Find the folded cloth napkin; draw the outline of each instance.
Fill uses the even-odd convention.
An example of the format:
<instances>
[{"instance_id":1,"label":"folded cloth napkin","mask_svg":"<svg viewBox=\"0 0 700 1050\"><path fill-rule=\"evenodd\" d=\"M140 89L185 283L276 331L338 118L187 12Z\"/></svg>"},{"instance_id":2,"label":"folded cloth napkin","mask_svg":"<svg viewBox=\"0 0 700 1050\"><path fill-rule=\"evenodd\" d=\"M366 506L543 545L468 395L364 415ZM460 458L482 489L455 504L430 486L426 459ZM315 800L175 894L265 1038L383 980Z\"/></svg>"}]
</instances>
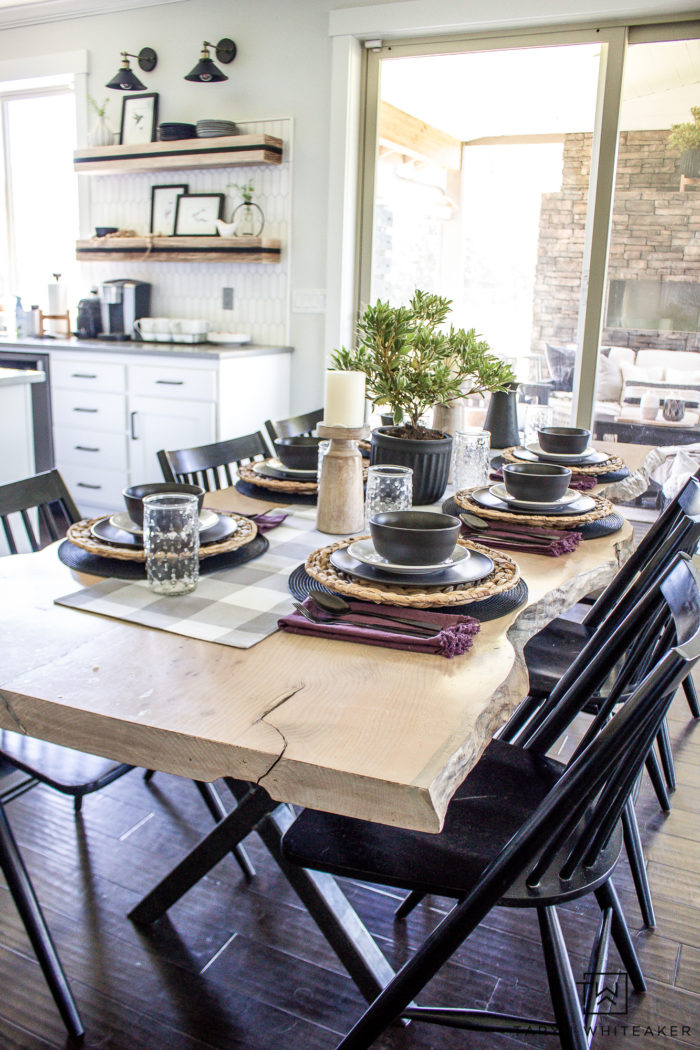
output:
<instances>
[{"instance_id":1,"label":"folded cloth napkin","mask_svg":"<svg viewBox=\"0 0 700 1050\"><path fill-rule=\"evenodd\" d=\"M569 485L569 487L575 490L584 492L593 489L599 482L595 476L589 475L576 474L572 472L572 476ZM502 482L503 478L502 470L495 470L490 473L490 480Z\"/></svg>"},{"instance_id":2,"label":"folded cloth napkin","mask_svg":"<svg viewBox=\"0 0 700 1050\"><path fill-rule=\"evenodd\" d=\"M257 524L258 532L262 534L275 528L281 524L288 517L289 512L275 510L252 515L246 515Z\"/></svg>"},{"instance_id":3,"label":"folded cloth napkin","mask_svg":"<svg viewBox=\"0 0 700 1050\"><path fill-rule=\"evenodd\" d=\"M473 637L480 631L480 622L469 616L441 613L432 610L416 609L382 605L379 611L373 603L350 601L351 611L343 616L347 619L355 618L356 622L350 624L329 620L321 624L312 623L297 612L283 617L278 621L278 627L291 633L305 634L365 644L439 655L449 658L466 653L473 646ZM372 613L376 611L409 619L429 620L439 625L435 634L426 637L412 632L410 626L405 628L406 634L391 633L381 629L389 625L386 620L372 619ZM317 616L319 608L308 597L303 604ZM358 616L359 612L367 615Z\"/></svg>"},{"instance_id":4,"label":"folded cloth napkin","mask_svg":"<svg viewBox=\"0 0 700 1050\"><path fill-rule=\"evenodd\" d=\"M567 531L540 526L492 521L487 528L474 529L463 524L462 531L467 537L483 544L505 550L555 557L574 551L582 540L582 533L575 531Z\"/></svg>"}]
</instances>

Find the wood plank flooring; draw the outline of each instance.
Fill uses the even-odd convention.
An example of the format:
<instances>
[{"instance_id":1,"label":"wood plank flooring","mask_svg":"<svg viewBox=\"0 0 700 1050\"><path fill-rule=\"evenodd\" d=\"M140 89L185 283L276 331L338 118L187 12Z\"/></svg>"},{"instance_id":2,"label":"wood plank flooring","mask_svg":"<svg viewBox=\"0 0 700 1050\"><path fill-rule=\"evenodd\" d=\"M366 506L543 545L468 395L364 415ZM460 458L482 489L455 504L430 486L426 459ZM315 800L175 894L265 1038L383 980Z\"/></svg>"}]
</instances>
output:
<instances>
[{"instance_id":1,"label":"wood plank flooring","mask_svg":"<svg viewBox=\"0 0 700 1050\"><path fill-rule=\"evenodd\" d=\"M137 770L85 801L82 816L74 817L71 801L42 786L9 803L6 809L54 936L86 1026L85 1048L99 1050L331 1050L361 1011L362 999L255 835L246 844L259 872L249 884L228 856L155 927L140 931L125 916L130 908L210 825L210 819L193 784L161 773L148 785ZM630 994L628 1014L604 1019L593 1046L613 1050L700 1047L700 726L692 722L683 696L675 699L670 720L679 784L670 815L662 815L646 782L637 805L658 919L657 930L644 930L624 858L616 879L650 987L645 996ZM430 985L422 1000L550 1014L535 918L530 912L496 909ZM70 1046L6 887L0 878L0 1050L65 1050ZM404 961L449 907L449 902L431 897L404 923L395 923L392 914L402 894L345 880L345 892L394 965ZM386 1050L510 1050L556 1046L558 1041L536 1034L526 1041L415 1025L393 1030L376 1045ZM562 910L562 923L576 977L584 973L598 915L596 906L583 901ZM608 969L620 965L612 950Z\"/></svg>"}]
</instances>

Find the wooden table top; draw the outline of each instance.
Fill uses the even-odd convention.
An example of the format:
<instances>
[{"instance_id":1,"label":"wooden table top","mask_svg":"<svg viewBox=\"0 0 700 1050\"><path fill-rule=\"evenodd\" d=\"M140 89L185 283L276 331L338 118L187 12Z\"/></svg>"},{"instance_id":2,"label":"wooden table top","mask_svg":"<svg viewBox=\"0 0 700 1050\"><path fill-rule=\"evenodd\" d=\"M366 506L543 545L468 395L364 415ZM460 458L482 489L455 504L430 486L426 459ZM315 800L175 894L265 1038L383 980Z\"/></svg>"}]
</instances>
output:
<instances>
[{"instance_id":1,"label":"wooden table top","mask_svg":"<svg viewBox=\"0 0 700 1050\"><path fill-rule=\"evenodd\" d=\"M275 799L428 831L439 831L451 795L528 688L522 649L528 638L567 607L610 580L632 542L632 527L627 523L615 536L583 542L575 552L557 559L521 554L515 556L530 590L528 603L515 612L483 625L470 653L452 659L277 632L247 651L203 642L54 605L53 599L93 580L60 564L54 544L40 553L0 559L1 601L0 727L147 767L206 781L226 774L263 784ZM231 490L208 497L210 505L247 510L261 505Z\"/></svg>"}]
</instances>

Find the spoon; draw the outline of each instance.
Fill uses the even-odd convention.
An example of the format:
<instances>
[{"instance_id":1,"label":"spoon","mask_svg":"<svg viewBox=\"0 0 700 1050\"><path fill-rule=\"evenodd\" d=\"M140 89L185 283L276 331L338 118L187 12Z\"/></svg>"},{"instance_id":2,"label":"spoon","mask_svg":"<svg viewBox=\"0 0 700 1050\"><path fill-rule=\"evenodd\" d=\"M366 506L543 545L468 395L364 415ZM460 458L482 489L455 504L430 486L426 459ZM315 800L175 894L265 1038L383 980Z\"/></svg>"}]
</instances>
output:
<instances>
[{"instance_id":1,"label":"spoon","mask_svg":"<svg viewBox=\"0 0 700 1050\"><path fill-rule=\"evenodd\" d=\"M433 621L404 618L379 612L358 612L352 609L348 602L339 595L326 593L312 588L309 592L309 597L321 608L332 616L337 617L343 615L365 616L411 626L428 628L434 631L441 630L440 626Z\"/></svg>"},{"instance_id":2,"label":"spoon","mask_svg":"<svg viewBox=\"0 0 700 1050\"><path fill-rule=\"evenodd\" d=\"M463 512L458 515L459 517L466 526L473 529L488 529L490 526L487 521L471 513Z\"/></svg>"}]
</instances>

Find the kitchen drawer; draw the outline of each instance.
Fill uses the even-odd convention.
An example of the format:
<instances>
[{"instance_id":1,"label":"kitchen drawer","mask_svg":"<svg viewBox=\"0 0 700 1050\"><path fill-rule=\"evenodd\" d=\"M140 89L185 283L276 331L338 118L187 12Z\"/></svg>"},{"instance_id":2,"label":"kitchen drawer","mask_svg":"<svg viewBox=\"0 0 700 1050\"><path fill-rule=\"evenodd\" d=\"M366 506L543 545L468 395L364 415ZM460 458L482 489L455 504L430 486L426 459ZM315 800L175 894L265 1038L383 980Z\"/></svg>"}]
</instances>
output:
<instances>
[{"instance_id":1,"label":"kitchen drawer","mask_svg":"<svg viewBox=\"0 0 700 1050\"><path fill-rule=\"evenodd\" d=\"M109 362L95 364L88 359L87 358L67 360L53 356L51 362L51 382L54 387L78 390L96 390L103 393L124 393L126 384L126 370L125 365Z\"/></svg>"},{"instance_id":2,"label":"kitchen drawer","mask_svg":"<svg viewBox=\"0 0 700 1050\"><path fill-rule=\"evenodd\" d=\"M56 427L54 434L58 462L108 469L127 471L127 438L123 432L115 432L97 431L93 434L80 428Z\"/></svg>"},{"instance_id":3,"label":"kitchen drawer","mask_svg":"<svg viewBox=\"0 0 700 1050\"><path fill-rule=\"evenodd\" d=\"M126 405L124 395L103 393L89 391L85 392L54 388L52 392L54 423L55 427L82 428L99 431L125 432L126 427Z\"/></svg>"},{"instance_id":4,"label":"kitchen drawer","mask_svg":"<svg viewBox=\"0 0 700 1050\"><path fill-rule=\"evenodd\" d=\"M58 467L74 499L80 508L84 505L92 505L115 511L124 509L122 493L128 482L127 472L62 463L59 459Z\"/></svg>"},{"instance_id":5,"label":"kitchen drawer","mask_svg":"<svg viewBox=\"0 0 700 1050\"><path fill-rule=\"evenodd\" d=\"M129 366L129 389L130 395L171 398L204 401L215 401L217 396L217 373L213 370L190 370L180 367L140 366Z\"/></svg>"}]
</instances>

